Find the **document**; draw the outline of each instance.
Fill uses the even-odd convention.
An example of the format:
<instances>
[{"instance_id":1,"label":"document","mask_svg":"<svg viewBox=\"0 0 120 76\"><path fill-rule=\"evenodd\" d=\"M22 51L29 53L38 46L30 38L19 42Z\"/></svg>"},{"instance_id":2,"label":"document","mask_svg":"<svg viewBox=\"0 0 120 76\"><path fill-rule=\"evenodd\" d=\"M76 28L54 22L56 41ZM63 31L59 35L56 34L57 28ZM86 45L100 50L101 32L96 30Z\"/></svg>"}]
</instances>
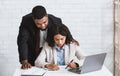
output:
<instances>
[{"instance_id":1,"label":"document","mask_svg":"<svg viewBox=\"0 0 120 76\"><path fill-rule=\"evenodd\" d=\"M23 74L20 76L42 76L48 71L46 70L41 68L33 67L32 68L25 70L21 70L21 74Z\"/></svg>"}]
</instances>

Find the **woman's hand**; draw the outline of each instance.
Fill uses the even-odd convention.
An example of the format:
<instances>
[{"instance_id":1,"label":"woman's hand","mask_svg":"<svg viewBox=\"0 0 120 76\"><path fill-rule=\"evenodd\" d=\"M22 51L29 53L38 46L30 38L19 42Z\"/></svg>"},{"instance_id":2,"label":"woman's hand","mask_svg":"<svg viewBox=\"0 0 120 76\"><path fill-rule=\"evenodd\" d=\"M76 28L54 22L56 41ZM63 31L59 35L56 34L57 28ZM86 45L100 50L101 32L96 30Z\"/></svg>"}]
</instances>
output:
<instances>
[{"instance_id":1,"label":"woman's hand","mask_svg":"<svg viewBox=\"0 0 120 76\"><path fill-rule=\"evenodd\" d=\"M74 69L78 68L77 67L76 63L72 62L68 64L70 68Z\"/></svg>"},{"instance_id":2,"label":"woman's hand","mask_svg":"<svg viewBox=\"0 0 120 76\"><path fill-rule=\"evenodd\" d=\"M55 64L47 64L46 63L45 68L47 68L51 70L59 70L59 67Z\"/></svg>"}]
</instances>

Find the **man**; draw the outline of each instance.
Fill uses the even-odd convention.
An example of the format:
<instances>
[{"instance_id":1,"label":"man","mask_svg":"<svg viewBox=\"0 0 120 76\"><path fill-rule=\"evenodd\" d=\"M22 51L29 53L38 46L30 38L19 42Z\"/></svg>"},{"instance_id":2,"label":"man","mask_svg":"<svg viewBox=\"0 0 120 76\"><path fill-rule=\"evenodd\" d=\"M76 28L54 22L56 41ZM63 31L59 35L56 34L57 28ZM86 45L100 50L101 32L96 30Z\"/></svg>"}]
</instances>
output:
<instances>
[{"instance_id":1,"label":"man","mask_svg":"<svg viewBox=\"0 0 120 76\"><path fill-rule=\"evenodd\" d=\"M46 9L42 6L37 6L32 9L32 13L31 13L27 15L23 16L21 24L19 28L19 32L17 42L18 46L19 58L22 65L21 68L23 69L27 69L32 67L30 66L34 66L34 62L36 58L40 52L46 39L47 36L48 40L52 39L50 38L49 38L51 34L48 33L54 32L52 30L56 24L62 24L62 23L61 19L49 14L47 14ZM76 43L79 43L73 39L71 33L70 35L70 31L69 34L70 40Z\"/></svg>"}]
</instances>

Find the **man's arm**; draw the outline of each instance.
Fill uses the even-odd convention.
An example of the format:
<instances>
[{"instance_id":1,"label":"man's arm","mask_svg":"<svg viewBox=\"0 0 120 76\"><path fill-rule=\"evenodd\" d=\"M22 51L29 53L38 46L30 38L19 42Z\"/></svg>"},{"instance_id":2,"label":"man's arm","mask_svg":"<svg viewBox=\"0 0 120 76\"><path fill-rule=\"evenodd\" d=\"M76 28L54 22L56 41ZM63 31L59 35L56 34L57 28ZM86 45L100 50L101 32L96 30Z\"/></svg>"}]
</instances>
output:
<instances>
[{"instance_id":1,"label":"man's arm","mask_svg":"<svg viewBox=\"0 0 120 76\"><path fill-rule=\"evenodd\" d=\"M20 26L19 31L18 38L17 39L18 49L20 62L22 63L22 67L20 67L24 69L25 68L28 68L23 66L27 66L30 67L31 63L29 66L28 59L28 44L27 44L29 37L29 33L27 29L26 27L25 29L25 20L23 19ZM26 64L27 64L28 65L26 65Z\"/></svg>"}]
</instances>

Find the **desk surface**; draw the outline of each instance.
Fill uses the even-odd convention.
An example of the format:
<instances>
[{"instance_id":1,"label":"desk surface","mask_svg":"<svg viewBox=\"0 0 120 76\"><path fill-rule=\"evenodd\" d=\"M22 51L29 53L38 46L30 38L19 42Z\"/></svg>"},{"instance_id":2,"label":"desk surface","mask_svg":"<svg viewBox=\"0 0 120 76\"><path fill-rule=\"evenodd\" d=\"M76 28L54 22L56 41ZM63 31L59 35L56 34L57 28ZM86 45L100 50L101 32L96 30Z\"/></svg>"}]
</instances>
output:
<instances>
[{"instance_id":1,"label":"desk surface","mask_svg":"<svg viewBox=\"0 0 120 76\"><path fill-rule=\"evenodd\" d=\"M65 66L60 66L60 70L56 71L49 71L41 68L33 67L32 68L27 70L23 70L19 68L16 69L15 72L13 76L21 76L23 74L24 75L25 74L36 75L40 75L44 73L45 72L47 72L43 75L46 76L113 76L111 72L104 66L103 66L101 70L96 71L83 74L78 74L70 72L65 69Z\"/></svg>"}]
</instances>

